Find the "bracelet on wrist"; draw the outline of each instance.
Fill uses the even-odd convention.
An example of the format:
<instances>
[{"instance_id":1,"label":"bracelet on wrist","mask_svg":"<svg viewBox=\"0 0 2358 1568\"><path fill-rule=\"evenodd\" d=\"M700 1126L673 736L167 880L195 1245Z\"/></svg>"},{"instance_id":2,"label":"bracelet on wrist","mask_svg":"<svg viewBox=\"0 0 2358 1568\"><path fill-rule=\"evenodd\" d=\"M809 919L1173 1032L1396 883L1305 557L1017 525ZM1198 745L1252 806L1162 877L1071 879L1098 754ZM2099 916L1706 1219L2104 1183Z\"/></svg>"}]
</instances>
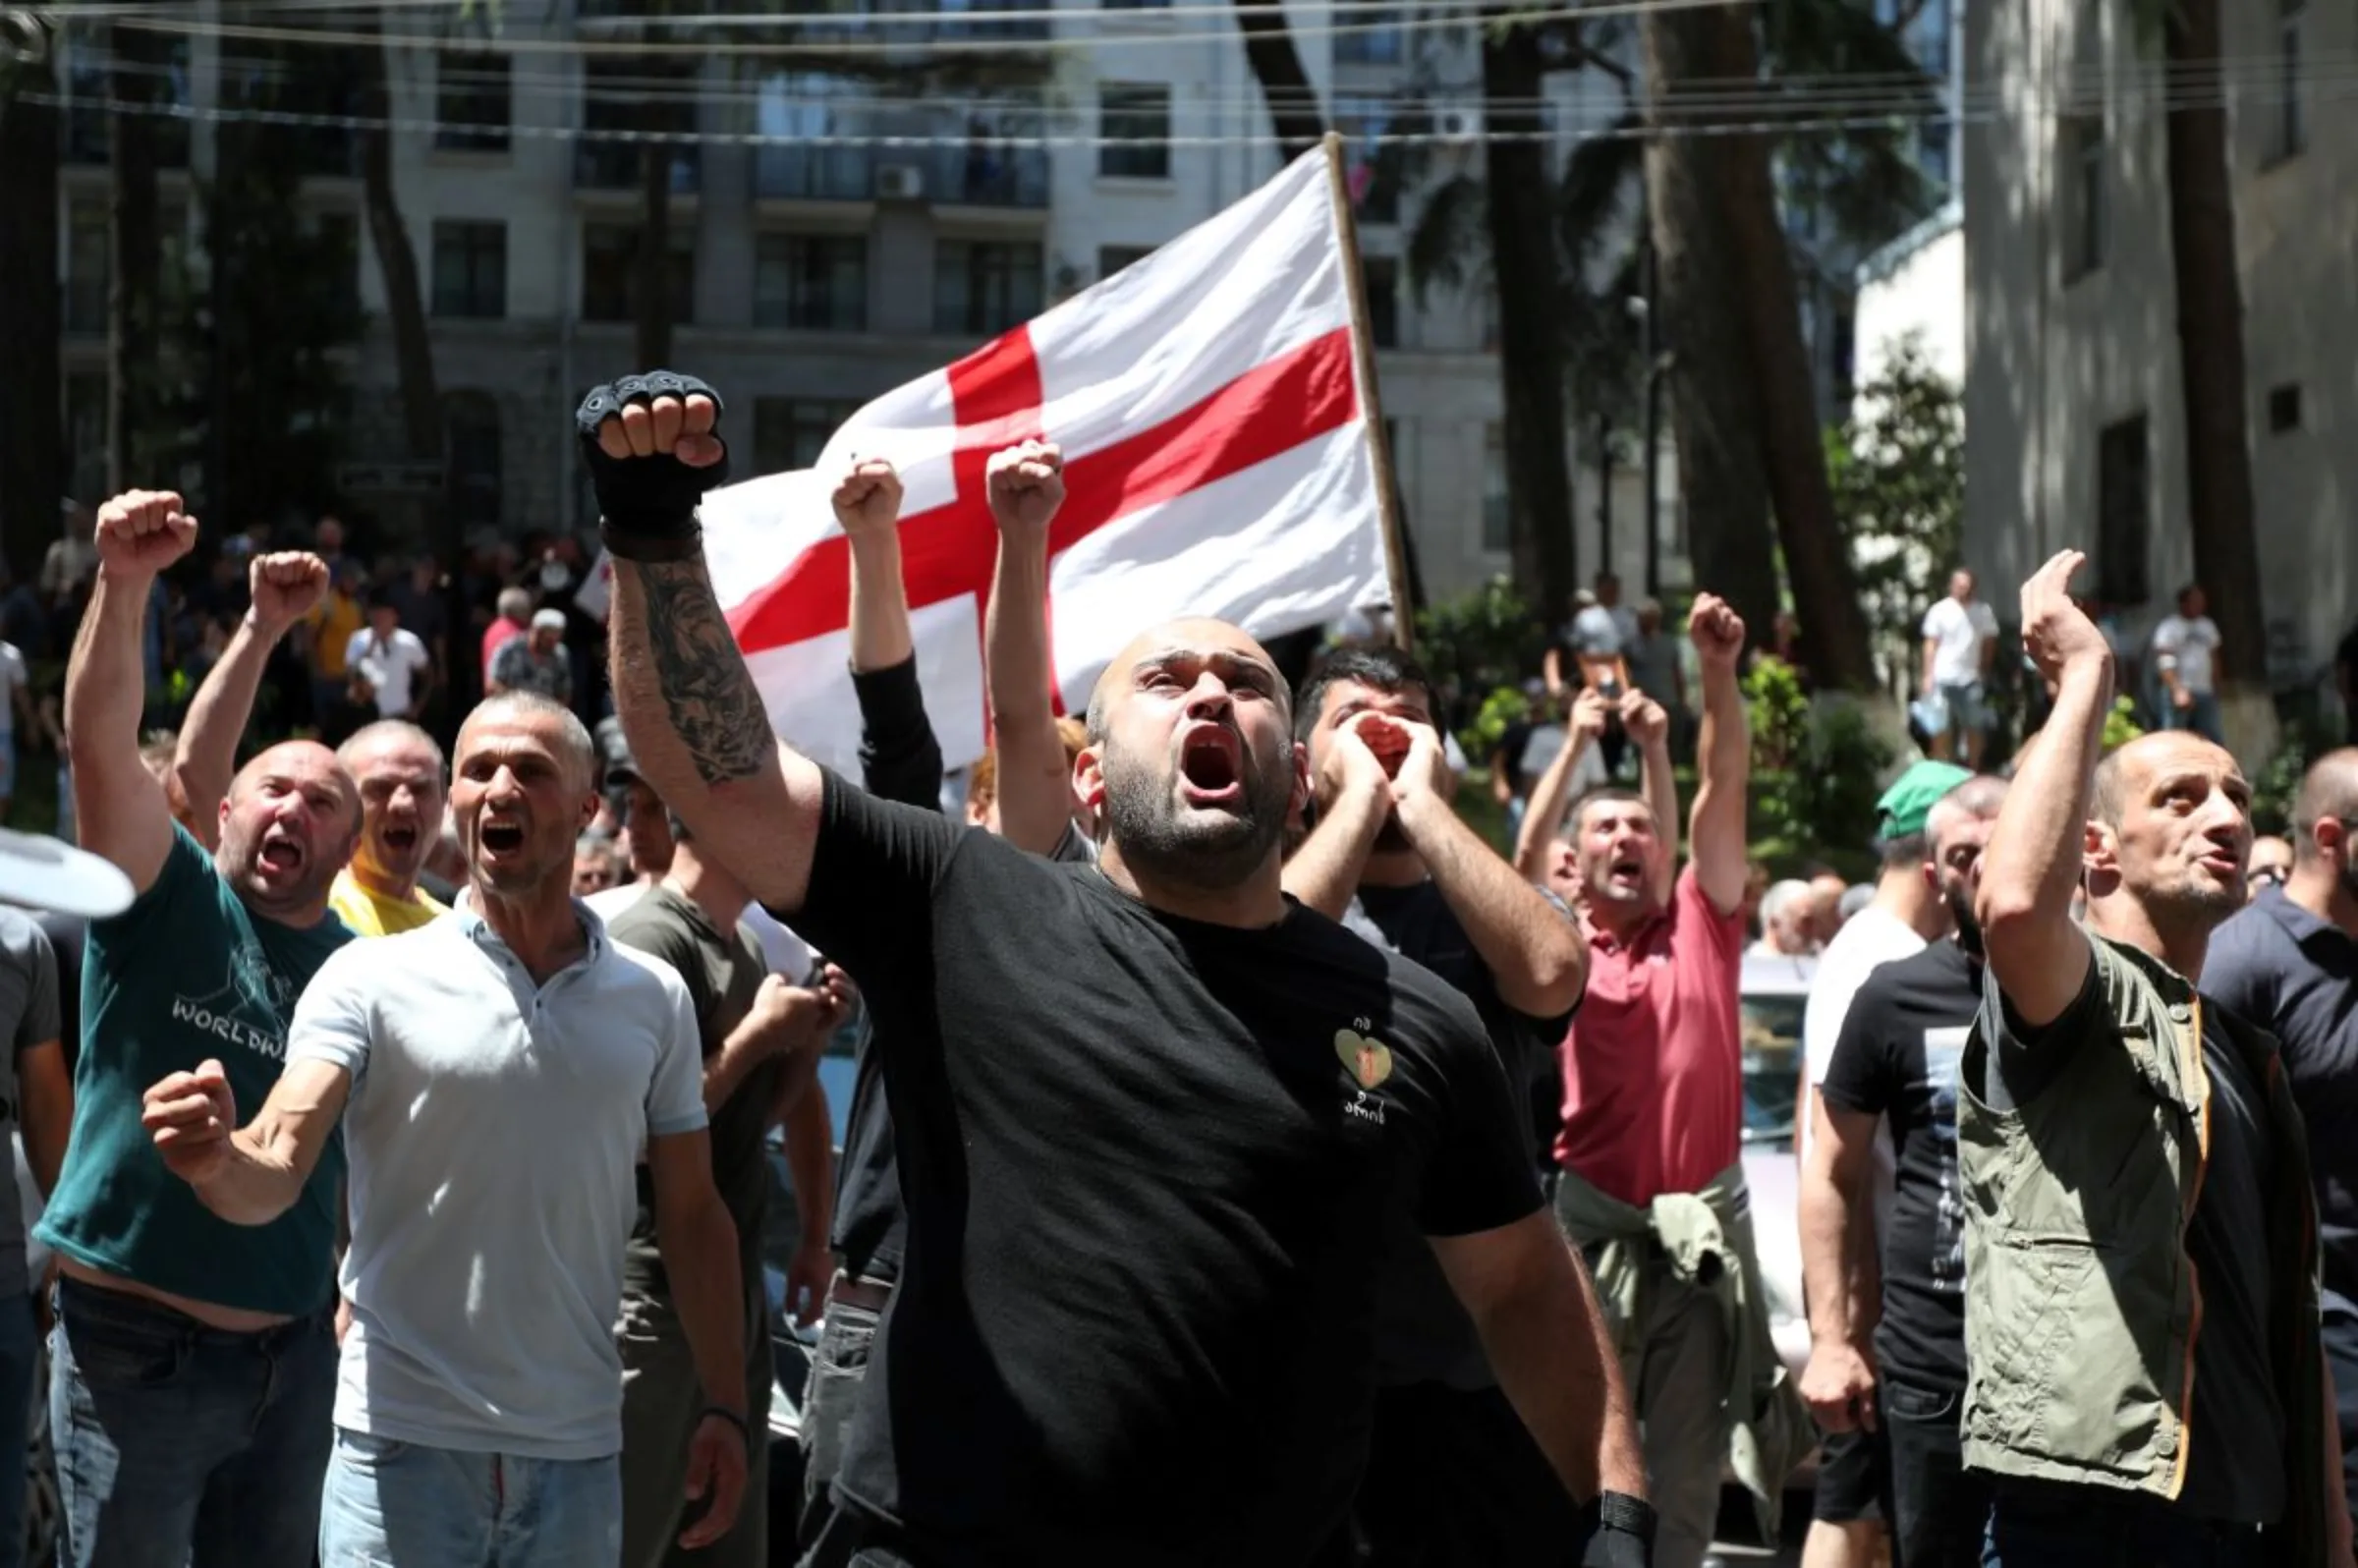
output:
<instances>
[{"instance_id":1,"label":"bracelet on wrist","mask_svg":"<svg viewBox=\"0 0 2358 1568\"><path fill-rule=\"evenodd\" d=\"M707 1418L717 1418L723 1420L738 1430L742 1441L749 1450L751 1446L751 1430L747 1418L731 1408L717 1404L708 1404L700 1412L699 1423Z\"/></svg>"}]
</instances>

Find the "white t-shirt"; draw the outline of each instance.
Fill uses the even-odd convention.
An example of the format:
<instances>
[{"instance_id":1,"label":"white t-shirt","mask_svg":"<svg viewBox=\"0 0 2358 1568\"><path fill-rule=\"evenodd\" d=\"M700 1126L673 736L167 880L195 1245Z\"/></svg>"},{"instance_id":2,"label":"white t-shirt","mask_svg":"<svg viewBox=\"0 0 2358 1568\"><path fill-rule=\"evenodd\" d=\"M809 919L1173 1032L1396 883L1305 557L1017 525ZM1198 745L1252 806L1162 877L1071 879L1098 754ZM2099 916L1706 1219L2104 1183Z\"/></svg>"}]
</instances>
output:
<instances>
[{"instance_id":1,"label":"white t-shirt","mask_svg":"<svg viewBox=\"0 0 2358 1568\"><path fill-rule=\"evenodd\" d=\"M2153 639L2154 651L2162 659L2173 659L2179 684L2192 694L2207 695L2214 691L2214 654L2221 640L2217 624L2208 616L2190 619L2174 613L2160 622Z\"/></svg>"},{"instance_id":2,"label":"white t-shirt","mask_svg":"<svg viewBox=\"0 0 2358 1568\"><path fill-rule=\"evenodd\" d=\"M15 698L18 691L30 685L28 666L20 650L12 644L0 640L0 737L12 736L15 719Z\"/></svg>"},{"instance_id":3,"label":"white t-shirt","mask_svg":"<svg viewBox=\"0 0 2358 1568\"><path fill-rule=\"evenodd\" d=\"M1921 636L1936 644L1932 673L1937 686L1955 687L1971 685L1984 679L1981 652L1983 641L1995 638L1999 629L1995 614L1987 602L1977 599L1965 604L1947 595L1931 607L1923 620Z\"/></svg>"},{"instance_id":4,"label":"white t-shirt","mask_svg":"<svg viewBox=\"0 0 2358 1568\"><path fill-rule=\"evenodd\" d=\"M328 1060L353 1075L345 1131L352 1236L340 1278L355 1318L342 1346L335 1424L374 1437L446 1449L565 1461L606 1458L622 1448L622 1367L612 1334L622 1299L625 1245L637 1215L636 1170L646 1142L705 1127L701 1041L689 991L670 966L590 930L587 956L539 985L463 899L456 913L411 932L349 944L329 959L296 1004L286 1060Z\"/></svg>"},{"instance_id":5,"label":"white t-shirt","mask_svg":"<svg viewBox=\"0 0 2358 1568\"><path fill-rule=\"evenodd\" d=\"M1896 916L1871 905L1844 924L1822 954L1804 1014L1803 1035L1806 1082L1812 1092L1823 1086L1843 1024L1857 992L1877 967L1916 955L1928 945L1915 929ZM1886 1125L1879 1122L1875 1142L1877 1172L1875 1189L1879 1237L1887 1223L1894 1189L1895 1157ZM1805 1113L1798 1118L1801 1130L1799 1146L1806 1162L1814 1129L1814 1105L1805 1105Z\"/></svg>"},{"instance_id":6,"label":"white t-shirt","mask_svg":"<svg viewBox=\"0 0 2358 1568\"><path fill-rule=\"evenodd\" d=\"M431 656L421 640L406 628L397 627L388 640L379 641L372 627L354 632L347 646L347 668L367 681L373 690L379 717L407 717L416 697L416 682L430 668Z\"/></svg>"}]
</instances>

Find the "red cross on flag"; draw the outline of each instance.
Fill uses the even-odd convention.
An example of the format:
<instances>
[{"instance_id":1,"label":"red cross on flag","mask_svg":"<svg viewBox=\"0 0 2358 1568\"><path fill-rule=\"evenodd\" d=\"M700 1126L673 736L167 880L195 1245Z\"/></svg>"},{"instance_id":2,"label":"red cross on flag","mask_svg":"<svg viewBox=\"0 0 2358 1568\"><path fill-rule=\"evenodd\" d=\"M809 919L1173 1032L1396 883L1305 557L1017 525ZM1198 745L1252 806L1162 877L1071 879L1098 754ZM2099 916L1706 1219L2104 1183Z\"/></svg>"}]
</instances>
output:
<instances>
[{"instance_id":1,"label":"red cross on flag","mask_svg":"<svg viewBox=\"0 0 2358 1568\"><path fill-rule=\"evenodd\" d=\"M1220 616L1267 638L1389 600L1374 447L1354 345L1344 234L1326 151L1313 151L1248 197L1137 263L952 364L865 406L833 436L814 470L759 478L712 492L703 503L704 542L718 595L779 733L811 756L847 769L856 765L859 717L848 674L848 545L833 520L828 492L855 456L891 459L905 483L900 538L920 677L948 766L966 765L986 750L981 624L998 547L982 485L988 456L1029 436L1061 445L1068 494L1049 536L1051 655L1064 704L1078 712L1102 666L1141 629L1174 615Z\"/></svg>"}]
</instances>

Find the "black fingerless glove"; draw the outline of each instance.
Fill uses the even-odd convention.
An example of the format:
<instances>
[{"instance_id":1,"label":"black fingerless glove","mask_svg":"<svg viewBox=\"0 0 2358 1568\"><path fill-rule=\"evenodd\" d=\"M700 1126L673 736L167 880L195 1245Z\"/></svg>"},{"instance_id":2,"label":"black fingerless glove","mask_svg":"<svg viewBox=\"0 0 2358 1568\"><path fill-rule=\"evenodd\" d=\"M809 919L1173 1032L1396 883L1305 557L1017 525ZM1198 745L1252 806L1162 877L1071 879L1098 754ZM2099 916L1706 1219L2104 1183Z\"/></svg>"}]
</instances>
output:
<instances>
[{"instance_id":1,"label":"black fingerless glove","mask_svg":"<svg viewBox=\"0 0 2358 1568\"><path fill-rule=\"evenodd\" d=\"M1656 1516L1651 1505L1642 1499L1615 1492L1604 1492L1583 1512L1594 1524L1579 1568L1651 1568Z\"/></svg>"},{"instance_id":2,"label":"black fingerless glove","mask_svg":"<svg viewBox=\"0 0 2358 1568\"><path fill-rule=\"evenodd\" d=\"M590 391L577 412L577 432L599 504L601 538L614 557L639 561L676 560L695 554L702 540L696 513L704 492L726 482L729 466L725 452L720 462L701 469L668 454L614 459L599 446L600 424L634 403L646 405L662 395L685 399L699 394L711 398L715 406L714 439L718 438L719 394L701 379L663 370L625 377Z\"/></svg>"}]
</instances>

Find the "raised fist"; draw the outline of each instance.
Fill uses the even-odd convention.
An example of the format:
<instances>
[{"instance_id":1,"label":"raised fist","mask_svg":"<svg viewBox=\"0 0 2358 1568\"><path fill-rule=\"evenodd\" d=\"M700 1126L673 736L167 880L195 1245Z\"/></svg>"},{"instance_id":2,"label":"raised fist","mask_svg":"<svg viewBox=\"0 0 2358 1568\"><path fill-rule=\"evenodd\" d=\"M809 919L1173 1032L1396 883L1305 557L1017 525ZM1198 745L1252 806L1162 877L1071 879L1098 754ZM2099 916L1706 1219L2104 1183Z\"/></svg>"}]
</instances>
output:
<instances>
[{"instance_id":1,"label":"raised fist","mask_svg":"<svg viewBox=\"0 0 2358 1568\"><path fill-rule=\"evenodd\" d=\"M994 454L987 463L985 477L987 500L992 517L1001 531L1044 532L1066 496L1060 449L1054 444L1029 440Z\"/></svg>"},{"instance_id":2,"label":"raised fist","mask_svg":"<svg viewBox=\"0 0 2358 1568\"><path fill-rule=\"evenodd\" d=\"M1619 704L1620 717L1627 734L1643 749L1649 749L1666 742L1668 731L1668 714L1662 706L1640 691L1633 689L1624 694Z\"/></svg>"},{"instance_id":3,"label":"raised fist","mask_svg":"<svg viewBox=\"0 0 2358 1568\"><path fill-rule=\"evenodd\" d=\"M1573 700L1570 716L1571 734L1590 744L1598 743L1605 733L1616 707L1595 686L1583 687Z\"/></svg>"},{"instance_id":4,"label":"raised fist","mask_svg":"<svg viewBox=\"0 0 2358 1568\"><path fill-rule=\"evenodd\" d=\"M199 1185L217 1175L229 1161L229 1140L237 1125L234 1097L219 1060L206 1060L194 1072L177 1072L162 1079L144 1092L141 1119L167 1168L193 1185Z\"/></svg>"},{"instance_id":5,"label":"raised fist","mask_svg":"<svg viewBox=\"0 0 2358 1568\"><path fill-rule=\"evenodd\" d=\"M902 483L893 465L886 459L872 458L856 459L834 490L831 500L836 520L847 535L870 535L891 530L897 523L904 493Z\"/></svg>"},{"instance_id":6,"label":"raised fist","mask_svg":"<svg viewBox=\"0 0 2358 1568\"><path fill-rule=\"evenodd\" d=\"M2107 661L2111 647L2102 632L2072 598L2069 586L2073 576L2086 560L2077 549L2058 552L2025 583L2020 593L2024 647L2042 676L2057 682L2066 666L2075 662Z\"/></svg>"},{"instance_id":7,"label":"raised fist","mask_svg":"<svg viewBox=\"0 0 2358 1568\"><path fill-rule=\"evenodd\" d=\"M660 370L632 376L590 390L577 413L577 431L599 502L603 541L615 556L636 560L677 560L697 552L699 536L695 513L704 492L727 479L727 449L717 430L722 405L710 387L696 378Z\"/></svg>"},{"instance_id":8,"label":"raised fist","mask_svg":"<svg viewBox=\"0 0 2358 1568\"><path fill-rule=\"evenodd\" d=\"M1744 645L1746 635L1745 623L1727 603L1714 594L1705 593L1698 596L1690 613L1689 634L1700 659L1707 668L1734 669Z\"/></svg>"},{"instance_id":9,"label":"raised fist","mask_svg":"<svg viewBox=\"0 0 2358 1568\"><path fill-rule=\"evenodd\" d=\"M253 619L261 630L274 634L285 631L308 616L324 599L330 581L329 567L319 556L309 552L274 552L256 556L250 565L250 588Z\"/></svg>"},{"instance_id":10,"label":"raised fist","mask_svg":"<svg viewBox=\"0 0 2358 1568\"><path fill-rule=\"evenodd\" d=\"M93 539L102 569L115 576L153 577L185 556L196 543L198 520L182 513L183 499L179 493L133 490L108 500L98 512Z\"/></svg>"}]
</instances>

